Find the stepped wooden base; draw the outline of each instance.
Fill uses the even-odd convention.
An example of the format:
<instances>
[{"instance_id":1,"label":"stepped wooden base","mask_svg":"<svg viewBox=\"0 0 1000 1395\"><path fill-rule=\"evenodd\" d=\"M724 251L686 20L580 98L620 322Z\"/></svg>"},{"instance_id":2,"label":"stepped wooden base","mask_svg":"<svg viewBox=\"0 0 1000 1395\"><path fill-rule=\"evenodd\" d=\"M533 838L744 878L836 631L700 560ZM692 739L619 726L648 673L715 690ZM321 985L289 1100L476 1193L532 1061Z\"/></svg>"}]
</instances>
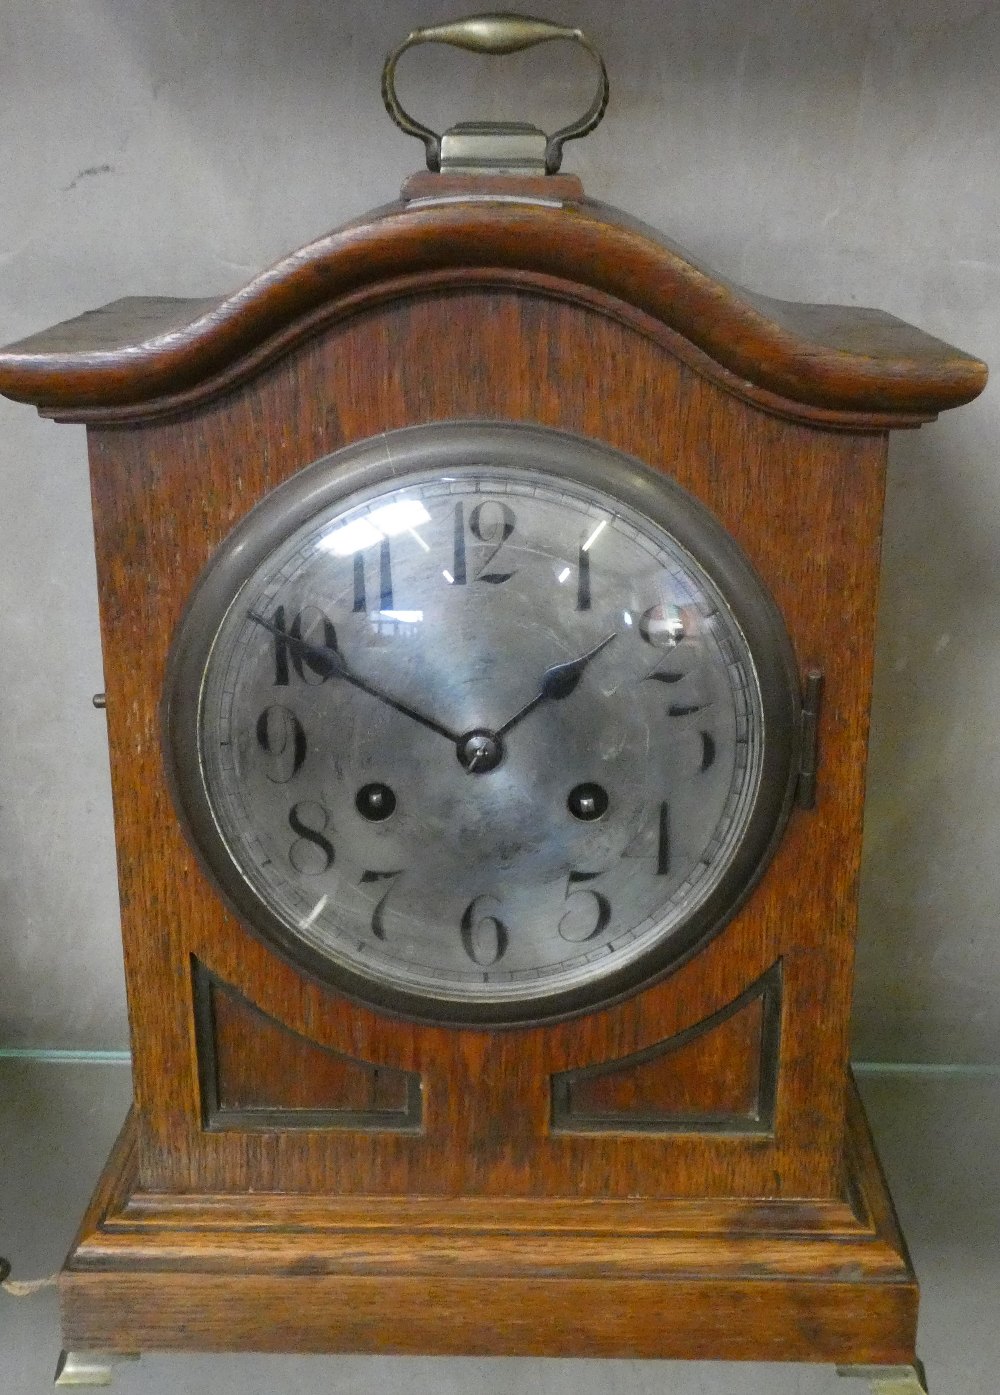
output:
<instances>
[{"instance_id":1,"label":"stepped wooden base","mask_svg":"<svg viewBox=\"0 0 1000 1395\"><path fill-rule=\"evenodd\" d=\"M135 1190L135 1124L127 1122L60 1279L65 1345L73 1353L166 1350L511 1355L814 1361L853 1367L914 1367L917 1287L859 1102L852 1093L844 1201L663 1201L609 1202L298 1197L289 1195L158 1196Z\"/></svg>"}]
</instances>

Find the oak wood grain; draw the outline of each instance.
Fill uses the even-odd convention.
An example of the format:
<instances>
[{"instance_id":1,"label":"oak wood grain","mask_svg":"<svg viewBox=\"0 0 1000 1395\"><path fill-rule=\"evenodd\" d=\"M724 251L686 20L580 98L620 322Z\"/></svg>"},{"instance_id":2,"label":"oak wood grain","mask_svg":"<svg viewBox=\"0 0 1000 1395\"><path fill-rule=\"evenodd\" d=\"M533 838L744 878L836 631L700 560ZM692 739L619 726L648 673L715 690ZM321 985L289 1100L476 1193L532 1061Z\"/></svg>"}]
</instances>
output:
<instances>
[{"instance_id":1,"label":"oak wood grain","mask_svg":"<svg viewBox=\"0 0 1000 1395\"><path fill-rule=\"evenodd\" d=\"M557 1203L498 1203L435 1222L428 1206L372 1216L363 1208L337 1216L337 1203L318 1201L305 1225L300 1202L261 1213L262 1198L208 1198L129 1195L137 1181L128 1130L102 1187L103 1208L92 1211L60 1280L65 1336L75 1347L128 1351L151 1349L355 1351L809 1360L887 1363L913 1359L916 1292L857 1098L851 1096L847 1190L863 1199L863 1210L846 1225L843 1204L815 1207L815 1227L788 1227L794 1206L763 1208L741 1202L742 1226L711 1227L708 1216L675 1201L618 1204L615 1228L603 1208L577 1206L572 1217Z\"/></svg>"},{"instance_id":2,"label":"oak wood grain","mask_svg":"<svg viewBox=\"0 0 1000 1395\"><path fill-rule=\"evenodd\" d=\"M323 1190L334 1175L341 1191L373 1194L833 1196L839 1188L843 1095L885 446L884 433L820 430L757 410L691 369L667 348L596 305L564 301L523 288L442 290L433 283L425 293L359 310L205 407L143 426L90 428L90 442L127 980L135 1032L135 1077L142 1118L144 1185L166 1190ZM159 745L158 703L170 638L198 573L230 529L266 491L321 454L376 432L417 421L471 417L534 421L602 439L670 475L705 503L742 544L781 608L802 666L826 672L818 808L794 813L781 847L753 896L724 932L674 974L624 1003L561 1027L494 1033L417 1027L351 1004L288 967L225 911L183 838L168 795ZM549 1081L552 1073L628 1055L693 1026L739 995L780 958L784 969L784 1024L773 1134L740 1140L695 1132L670 1138L572 1137L549 1131ZM426 1107L420 1137L206 1134L200 1129L189 964L191 954L275 1020L321 1046L423 1075Z\"/></svg>"},{"instance_id":3,"label":"oak wood grain","mask_svg":"<svg viewBox=\"0 0 1000 1395\"><path fill-rule=\"evenodd\" d=\"M132 1352L162 1350L601 1357L830 1362L872 1365L913 1364L913 1298L903 1285L761 1279L725 1286L717 1280L490 1279L487 1303L481 1278L299 1275L259 1276L252 1283L239 1274L183 1274L141 1276L74 1275L63 1291L63 1332L70 1349Z\"/></svg>"},{"instance_id":4,"label":"oak wood grain","mask_svg":"<svg viewBox=\"0 0 1000 1395\"><path fill-rule=\"evenodd\" d=\"M848 1030L887 433L972 398L986 381L982 363L877 311L783 304L735 288L641 225L584 197L570 182L527 188L418 182L398 202L302 249L235 294L207 301L124 301L0 352L0 390L66 419L87 419L136 1110L88 1213L61 1282L67 1346L129 1350L151 1347L742 1357L906 1363L912 1361L917 1289L857 1103L846 1104ZM274 487L336 448L411 423L468 419L540 423L604 441L689 489L739 542L783 613L800 669L824 672L816 808L795 810L773 859L729 924L670 973L626 999L566 1022L509 1030L447 1029L407 1022L350 1001L295 969L228 912L184 838L170 800L160 747L159 703L171 638L199 573L237 522ZM625 1095L700 1113L752 1097L748 1062L764 1030L751 1013L678 1063L652 1049L708 1023L781 963L780 1031L774 1032L774 1100L759 1131L559 1132L551 1116L551 1078L652 1052ZM191 968L194 959L231 995L220 1016L222 1081L239 1108L315 1101L346 1083L328 1063L349 1058L422 1078L422 1115L415 1129L204 1128L202 1086L207 1046L198 1031Z\"/></svg>"},{"instance_id":5,"label":"oak wood grain","mask_svg":"<svg viewBox=\"0 0 1000 1395\"><path fill-rule=\"evenodd\" d=\"M363 1127L366 1120L391 1128L393 1114L406 1123L413 1081L410 1074L323 1048L275 1022L216 979L200 984L205 1007L199 1017L204 1031L198 1045L200 1064L211 1079L210 1100L203 1101L213 1126L287 1127L296 1125L296 1116L308 1115L314 1127L335 1126L338 1114L349 1113L354 1127Z\"/></svg>"},{"instance_id":6,"label":"oak wood grain","mask_svg":"<svg viewBox=\"0 0 1000 1395\"><path fill-rule=\"evenodd\" d=\"M207 383L206 396L219 373L269 345L281 353L312 332L315 313L357 290L408 274L493 268L552 276L583 286L645 313L681 335L733 376L785 399L819 409L927 416L970 400L982 390L987 376L983 363L881 311L853 307L800 305L750 293L710 272L678 247L634 219L588 198L540 199L527 189L523 197L489 197L473 179L467 197L451 193L389 205L294 252L235 293L205 300L128 299L105 307L11 345L0 354L0 393L70 418L174 396Z\"/></svg>"},{"instance_id":7,"label":"oak wood grain","mask_svg":"<svg viewBox=\"0 0 1000 1395\"><path fill-rule=\"evenodd\" d=\"M584 1126L587 1122L608 1118L625 1130L631 1118L636 1124L661 1125L666 1131L690 1118L709 1124L714 1117L725 1120L736 1133L740 1119L755 1120L759 1112L763 1034L763 1000L757 997L735 1014L673 1047L668 1043L640 1056L603 1065L572 1079L563 1127Z\"/></svg>"}]
</instances>

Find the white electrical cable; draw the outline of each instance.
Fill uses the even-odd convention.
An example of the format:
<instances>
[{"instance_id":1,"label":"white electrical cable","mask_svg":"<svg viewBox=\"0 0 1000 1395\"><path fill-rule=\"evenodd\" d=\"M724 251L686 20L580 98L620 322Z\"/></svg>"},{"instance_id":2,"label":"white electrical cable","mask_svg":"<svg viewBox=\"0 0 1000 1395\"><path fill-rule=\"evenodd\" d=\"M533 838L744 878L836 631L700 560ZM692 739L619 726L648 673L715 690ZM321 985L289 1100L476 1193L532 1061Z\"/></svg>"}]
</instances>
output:
<instances>
[{"instance_id":1,"label":"white electrical cable","mask_svg":"<svg viewBox=\"0 0 1000 1395\"><path fill-rule=\"evenodd\" d=\"M18 1281L10 1278L10 1262L0 1256L0 1288L15 1298L29 1297L46 1288L56 1286L58 1274L53 1274L44 1278L27 1281Z\"/></svg>"}]
</instances>

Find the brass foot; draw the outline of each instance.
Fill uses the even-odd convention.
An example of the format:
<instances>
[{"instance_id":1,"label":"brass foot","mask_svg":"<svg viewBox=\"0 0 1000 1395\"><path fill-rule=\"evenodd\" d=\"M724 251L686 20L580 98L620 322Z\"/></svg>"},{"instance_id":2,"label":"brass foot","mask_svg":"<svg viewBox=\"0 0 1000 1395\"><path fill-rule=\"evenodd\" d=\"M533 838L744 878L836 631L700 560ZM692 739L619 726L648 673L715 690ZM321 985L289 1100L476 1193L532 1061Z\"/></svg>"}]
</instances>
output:
<instances>
[{"instance_id":1,"label":"brass foot","mask_svg":"<svg viewBox=\"0 0 1000 1395\"><path fill-rule=\"evenodd\" d=\"M926 1377L922 1364L916 1360L913 1365L903 1366L837 1366L837 1375L869 1380L872 1395L929 1395Z\"/></svg>"},{"instance_id":2,"label":"brass foot","mask_svg":"<svg viewBox=\"0 0 1000 1395\"><path fill-rule=\"evenodd\" d=\"M62 1351L59 1358L54 1382L56 1386L98 1387L111 1385L113 1377L113 1363L139 1360L138 1354Z\"/></svg>"}]
</instances>

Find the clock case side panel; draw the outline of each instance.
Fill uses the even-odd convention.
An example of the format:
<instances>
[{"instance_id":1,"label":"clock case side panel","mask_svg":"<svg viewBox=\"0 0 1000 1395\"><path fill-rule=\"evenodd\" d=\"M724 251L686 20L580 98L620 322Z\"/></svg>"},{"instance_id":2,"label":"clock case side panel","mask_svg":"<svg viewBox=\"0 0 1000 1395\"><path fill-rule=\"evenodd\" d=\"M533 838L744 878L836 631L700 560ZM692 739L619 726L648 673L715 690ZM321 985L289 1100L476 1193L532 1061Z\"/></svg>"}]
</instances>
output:
<instances>
[{"instance_id":1,"label":"clock case side panel","mask_svg":"<svg viewBox=\"0 0 1000 1395\"><path fill-rule=\"evenodd\" d=\"M135 1062L142 1185L164 1191L325 1190L332 1174L346 1194L838 1196L842 1190L843 1106L885 447L885 430L837 430L795 422L751 406L684 362L663 327L617 303L499 272L464 285L432 285L355 311L210 404L160 422L89 428L127 977ZM758 887L731 924L673 974L615 1007L550 1027L509 1032L438 1029L386 1017L340 999L274 957L225 912L181 835L166 788L159 746L158 704L170 638L199 571L231 528L266 491L321 455L380 431L417 422L472 418L530 421L591 436L663 470L703 502L740 543L783 611L800 664L826 672L817 809L794 811L784 839ZM417 1138L298 1130L293 1134L210 1134L201 1127L191 956L262 1011L324 1047L423 1076L425 1116ZM552 1134L549 1117L552 1075L630 1056L695 1026L738 996L780 960L784 979L774 1134Z\"/></svg>"}]
</instances>

